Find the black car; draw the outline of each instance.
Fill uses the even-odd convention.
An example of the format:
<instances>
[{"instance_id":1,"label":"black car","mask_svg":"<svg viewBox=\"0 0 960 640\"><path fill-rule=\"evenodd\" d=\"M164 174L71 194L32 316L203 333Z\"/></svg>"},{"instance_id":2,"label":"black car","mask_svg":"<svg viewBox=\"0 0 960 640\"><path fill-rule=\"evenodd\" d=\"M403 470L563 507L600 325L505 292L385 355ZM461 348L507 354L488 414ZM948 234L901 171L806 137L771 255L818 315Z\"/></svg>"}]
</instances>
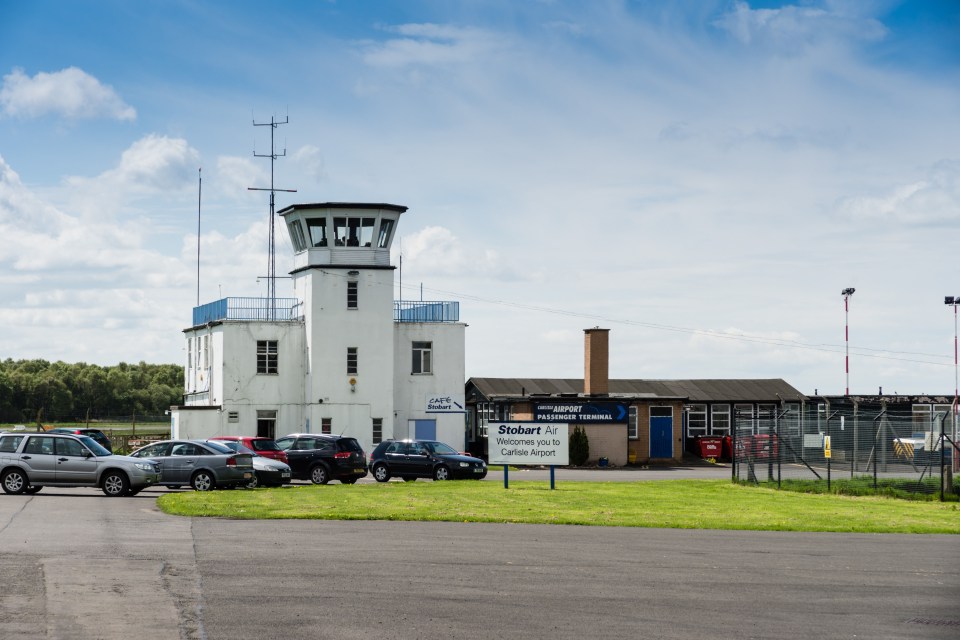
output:
<instances>
[{"instance_id":1,"label":"black car","mask_svg":"<svg viewBox=\"0 0 960 640\"><path fill-rule=\"evenodd\" d=\"M436 480L461 479L483 479L487 473L486 463L481 459L460 453L445 443L431 440L387 440L380 443L370 455L370 468L375 479L380 482L385 482L394 476L409 480L420 478L432 478Z\"/></svg>"},{"instance_id":2,"label":"black car","mask_svg":"<svg viewBox=\"0 0 960 640\"><path fill-rule=\"evenodd\" d=\"M82 435L89 436L108 451L112 452L112 446L110 440L101 430L93 428L71 428L61 427L46 430L49 433L65 433L75 435Z\"/></svg>"},{"instance_id":3,"label":"black car","mask_svg":"<svg viewBox=\"0 0 960 640\"><path fill-rule=\"evenodd\" d=\"M364 450L355 438L337 435L317 434L290 434L276 440L276 444L287 454L287 459L294 478L304 480L309 480L316 484L325 484L334 479L346 484L352 484L368 474Z\"/></svg>"}]
</instances>

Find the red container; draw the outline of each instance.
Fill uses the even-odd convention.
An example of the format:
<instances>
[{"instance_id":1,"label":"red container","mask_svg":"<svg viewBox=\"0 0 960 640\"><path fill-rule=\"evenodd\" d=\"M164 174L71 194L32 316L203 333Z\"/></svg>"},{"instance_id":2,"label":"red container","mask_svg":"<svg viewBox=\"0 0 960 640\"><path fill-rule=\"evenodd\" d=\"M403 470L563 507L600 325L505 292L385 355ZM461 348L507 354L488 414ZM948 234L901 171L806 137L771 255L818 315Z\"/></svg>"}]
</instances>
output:
<instances>
[{"instance_id":1,"label":"red container","mask_svg":"<svg viewBox=\"0 0 960 640\"><path fill-rule=\"evenodd\" d=\"M752 451L754 459L767 459L771 457L777 457L777 440L769 434L759 434L752 437Z\"/></svg>"},{"instance_id":2,"label":"red container","mask_svg":"<svg viewBox=\"0 0 960 640\"><path fill-rule=\"evenodd\" d=\"M716 460L720 458L722 454L723 438L716 436L698 436L696 439L695 452L698 456L704 459L712 458Z\"/></svg>"}]
</instances>

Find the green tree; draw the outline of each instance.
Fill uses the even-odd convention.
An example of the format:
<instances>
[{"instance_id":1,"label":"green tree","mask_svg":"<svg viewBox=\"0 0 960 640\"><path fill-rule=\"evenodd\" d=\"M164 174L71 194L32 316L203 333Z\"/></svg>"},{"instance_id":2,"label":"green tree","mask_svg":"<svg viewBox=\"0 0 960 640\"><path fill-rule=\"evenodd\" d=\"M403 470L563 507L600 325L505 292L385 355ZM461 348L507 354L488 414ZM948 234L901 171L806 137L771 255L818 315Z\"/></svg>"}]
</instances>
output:
<instances>
[{"instance_id":1,"label":"green tree","mask_svg":"<svg viewBox=\"0 0 960 640\"><path fill-rule=\"evenodd\" d=\"M589 456L589 443L588 438L582 426L576 425L571 435L569 442L569 455L570 463L575 466L581 466L585 463Z\"/></svg>"}]
</instances>

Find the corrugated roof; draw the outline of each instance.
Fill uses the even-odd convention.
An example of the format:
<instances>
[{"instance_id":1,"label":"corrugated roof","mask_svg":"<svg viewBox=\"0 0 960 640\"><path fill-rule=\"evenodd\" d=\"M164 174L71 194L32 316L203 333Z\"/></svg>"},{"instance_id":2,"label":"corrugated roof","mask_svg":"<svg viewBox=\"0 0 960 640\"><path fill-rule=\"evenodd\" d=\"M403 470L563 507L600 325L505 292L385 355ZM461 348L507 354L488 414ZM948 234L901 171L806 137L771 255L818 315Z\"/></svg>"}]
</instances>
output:
<instances>
[{"instance_id":1,"label":"corrugated roof","mask_svg":"<svg viewBox=\"0 0 960 640\"><path fill-rule=\"evenodd\" d=\"M642 395L662 397L686 397L692 402L772 402L806 400L805 396L782 379L724 379L668 380L612 379L608 381L610 395ZM473 384L482 395L488 398L502 397L578 395L583 393L583 379L471 378L467 384Z\"/></svg>"}]
</instances>

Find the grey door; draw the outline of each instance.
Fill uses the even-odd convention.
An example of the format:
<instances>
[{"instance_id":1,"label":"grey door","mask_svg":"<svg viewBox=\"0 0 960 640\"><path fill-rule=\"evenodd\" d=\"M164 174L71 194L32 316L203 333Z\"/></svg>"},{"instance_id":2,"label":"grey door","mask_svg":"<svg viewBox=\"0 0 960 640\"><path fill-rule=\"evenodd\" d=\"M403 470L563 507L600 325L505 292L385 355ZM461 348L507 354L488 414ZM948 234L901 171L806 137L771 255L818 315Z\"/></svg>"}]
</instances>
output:
<instances>
[{"instance_id":1,"label":"grey door","mask_svg":"<svg viewBox=\"0 0 960 640\"><path fill-rule=\"evenodd\" d=\"M96 476L98 465L97 459L78 441L71 438L57 438L55 442L56 446L56 483L84 484L91 485L96 483Z\"/></svg>"},{"instance_id":2,"label":"grey door","mask_svg":"<svg viewBox=\"0 0 960 640\"><path fill-rule=\"evenodd\" d=\"M172 446L169 457L164 459L164 467L169 463L170 475L164 474L164 482L169 482L179 484L184 484L189 483L192 475L198 464L200 455L205 452L202 448L192 443L177 443Z\"/></svg>"},{"instance_id":3,"label":"grey door","mask_svg":"<svg viewBox=\"0 0 960 640\"><path fill-rule=\"evenodd\" d=\"M56 469L57 465L55 447L56 437L37 435L30 437L20 457L21 464L25 467L29 480L39 482L55 482Z\"/></svg>"}]
</instances>

